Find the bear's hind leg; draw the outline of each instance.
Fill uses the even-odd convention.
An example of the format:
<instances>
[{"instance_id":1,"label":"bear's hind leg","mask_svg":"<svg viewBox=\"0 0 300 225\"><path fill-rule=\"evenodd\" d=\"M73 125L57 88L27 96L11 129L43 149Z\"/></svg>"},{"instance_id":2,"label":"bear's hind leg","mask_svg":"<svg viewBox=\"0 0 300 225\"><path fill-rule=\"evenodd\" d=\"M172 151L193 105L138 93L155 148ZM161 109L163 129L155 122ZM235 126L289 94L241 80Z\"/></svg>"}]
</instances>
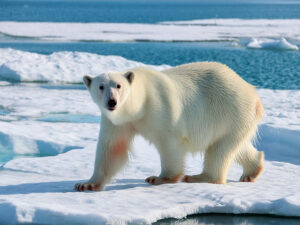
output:
<instances>
[{"instance_id":1,"label":"bear's hind leg","mask_svg":"<svg viewBox=\"0 0 300 225\"><path fill-rule=\"evenodd\" d=\"M183 175L184 167L184 162L185 154L184 150L178 148L178 146L171 144L165 144L159 148L160 157L161 163L161 173L158 177L156 176L152 176L145 179L145 183L146 182L153 185L158 185L166 183L175 183L181 179ZM169 143L173 143L175 142L171 142Z\"/></svg>"},{"instance_id":2,"label":"bear's hind leg","mask_svg":"<svg viewBox=\"0 0 300 225\"><path fill-rule=\"evenodd\" d=\"M243 173L240 179L240 181L245 182L255 182L259 175L263 172L263 168L264 152L260 151L260 152L255 149L250 141L249 141L241 148L236 156L236 160L243 168Z\"/></svg>"},{"instance_id":3,"label":"bear's hind leg","mask_svg":"<svg viewBox=\"0 0 300 225\"><path fill-rule=\"evenodd\" d=\"M182 181L189 183L208 183L225 184L228 170L237 151L239 145L241 141L236 140L234 135L232 134L224 137L212 145L206 150L205 155L204 162L204 166L202 174L191 176L185 176Z\"/></svg>"}]
</instances>

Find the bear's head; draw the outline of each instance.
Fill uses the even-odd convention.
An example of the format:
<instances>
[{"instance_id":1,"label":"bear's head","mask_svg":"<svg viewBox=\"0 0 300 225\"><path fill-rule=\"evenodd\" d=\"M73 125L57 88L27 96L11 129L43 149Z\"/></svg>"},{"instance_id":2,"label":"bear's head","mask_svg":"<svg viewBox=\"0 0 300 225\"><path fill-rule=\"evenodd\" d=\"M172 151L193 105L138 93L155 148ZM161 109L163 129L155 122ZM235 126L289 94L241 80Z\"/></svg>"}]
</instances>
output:
<instances>
[{"instance_id":1,"label":"bear's head","mask_svg":"<svg viewBox=\"0 0 300 225\"><path fill-rule=\"evenodd\" d=\"M100 75L93 78L89 75L84 76L83 80L85 84L88 89L93 100L98 106L103 114L104 114L113 122L117 120L118 115L121 110L122 112L122 107L126 101L130 93L131 85L133 81L134 77L134 73L130 71L125 73L117 72L109 72Z\"/></svg>"}]
</instances>

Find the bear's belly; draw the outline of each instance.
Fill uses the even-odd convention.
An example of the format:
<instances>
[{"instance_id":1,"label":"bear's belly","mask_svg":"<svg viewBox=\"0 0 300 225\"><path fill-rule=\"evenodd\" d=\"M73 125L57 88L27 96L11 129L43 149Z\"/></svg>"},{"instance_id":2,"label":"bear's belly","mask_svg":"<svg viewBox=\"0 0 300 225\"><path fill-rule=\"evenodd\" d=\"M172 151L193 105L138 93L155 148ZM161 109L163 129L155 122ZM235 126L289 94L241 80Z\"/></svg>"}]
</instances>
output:
<instances>
[{"instance_id":1,"label":"bear's belly","mask_svg":"<svg viewBox=\"0 0 300 225\"><path fill-rule=\"evenodd\" d=\"M167 131L167 130L148 129L144 130L138 130L138 134L139 134L151 143L157 147L162 146L169 146L175 150L173 151L179 150L187 152L197 152L199 151L204 152L209 145L212 140L209 132L190 131L192 134L183 133L182 130L175 130L177 129Z\"/></svg>"},{"instance_id":2,"label":"bear's belly","mask_svg":"<svg viewBox=\"0 0 300 225\"><path fill-rule=\"evenodd\" d=\"M210 137L203 136L199 135L196 139L193 135L193 137L189 137L184 135L179 138L178 144L180 147L181 148L187 152L204 152L210 144L211 140Z\"/></svg>"}]
</instances>

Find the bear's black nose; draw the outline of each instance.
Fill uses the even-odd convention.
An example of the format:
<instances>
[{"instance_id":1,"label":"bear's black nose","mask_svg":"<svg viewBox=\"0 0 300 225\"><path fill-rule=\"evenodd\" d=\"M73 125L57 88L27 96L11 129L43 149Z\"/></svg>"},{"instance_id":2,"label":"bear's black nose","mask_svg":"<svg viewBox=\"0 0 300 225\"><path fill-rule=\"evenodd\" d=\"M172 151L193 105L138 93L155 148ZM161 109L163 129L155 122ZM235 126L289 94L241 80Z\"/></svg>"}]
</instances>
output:
<instances>
[{"instance_id":1,"label":"bear's black nose","mask_svg":"<svg viewBox=\"0 0 300 225\"><path fill-rule=\"evenodd\" d=\"M110 99L108 102L108 109L112 111L113 110L114 110L117 103L115 99Z\"/></svg>"}]
</instances>

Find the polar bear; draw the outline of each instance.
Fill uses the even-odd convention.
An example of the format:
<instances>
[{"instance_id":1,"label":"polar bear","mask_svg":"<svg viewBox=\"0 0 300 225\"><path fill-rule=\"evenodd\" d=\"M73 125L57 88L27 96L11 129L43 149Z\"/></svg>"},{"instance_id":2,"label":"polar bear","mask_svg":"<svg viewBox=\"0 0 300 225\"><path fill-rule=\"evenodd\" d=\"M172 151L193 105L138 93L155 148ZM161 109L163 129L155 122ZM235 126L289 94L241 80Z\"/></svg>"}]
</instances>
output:
<instances>
[{"instance_id":1,"label":"polar bear","mask_svg":"<svg viewBox=\"0 0 300 225\"><path fill-rule=\"evenodd\" d=\"M135 68L126 72L108 72L96 77L84 76L84 82L93 100L101 110L101 130L98 141L93 175L88 182L76 184L75 189L79 191L91 190L96 191L101 190L122 167L127 161L131 143L135 135L139 134L155 145L160 155L161 163L161 172L159 176L148 177L145 181L150 184L157 185L165 183L174 183L180 180L190 183L197 182L206 182L220 184L225 184L228 170L233 161L237 162L244 168L240 181L254 182L263 170L264 153L256 150L253 146L251 141L255 138L258 124L263 115L263 107L254 87L245 81L226 65L214 62L201 62L182 65L162 71L158 71L143 67ZM184 161L186 153L202 151L204 155L204 165L202 174L192 176L184 175Z\"/></svg>"}]
</instances>

